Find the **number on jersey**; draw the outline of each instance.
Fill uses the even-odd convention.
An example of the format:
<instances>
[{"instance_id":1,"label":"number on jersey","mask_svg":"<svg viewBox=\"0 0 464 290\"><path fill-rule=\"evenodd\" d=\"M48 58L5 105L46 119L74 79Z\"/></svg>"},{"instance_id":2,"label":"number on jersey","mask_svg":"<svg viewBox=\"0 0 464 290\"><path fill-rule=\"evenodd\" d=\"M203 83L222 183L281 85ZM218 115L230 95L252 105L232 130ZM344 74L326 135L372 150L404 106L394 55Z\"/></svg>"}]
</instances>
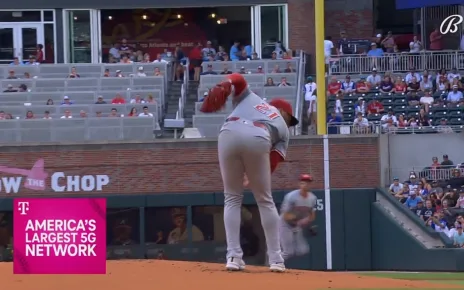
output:
<instances>
[{"instance_id":1,"label":"number on jersey","mask_svg":"<svg viewBox=\"0 0 464 290\"><path fill-rule=\"evenodd\" d=\"M262 103L255 106L254 107L257 111L265 115L269 118L271 119L275 119L279 117L279 115L277 112L273 112L271 108L268 104L264 103Z\"/></svg>"}]
</instances>

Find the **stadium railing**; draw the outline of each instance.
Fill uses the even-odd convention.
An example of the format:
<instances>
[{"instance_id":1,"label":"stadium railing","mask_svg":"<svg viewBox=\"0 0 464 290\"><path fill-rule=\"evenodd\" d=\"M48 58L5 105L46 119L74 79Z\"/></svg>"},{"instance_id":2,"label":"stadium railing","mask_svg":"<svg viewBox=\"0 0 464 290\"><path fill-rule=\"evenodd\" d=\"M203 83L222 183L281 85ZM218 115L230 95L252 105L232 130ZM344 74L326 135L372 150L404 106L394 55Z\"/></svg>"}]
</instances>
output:
<instances>
[{"instance_id":1,"label":"stadium railing","mask_svg":"<svg viewBox=\"0 0 464 290\"><path fill-rule=\"evenodd\" d=\"M327 130L328 134L338 134L342 135L353 134L417 134L434 133L447 134L460 133L464 131L464 125L436 126L412 127L403 127L405 128L393 127L385 128L378 122L369 122L368 126L364 126L364 127L356 125L352 122L338 122L334 123L327 123Z\"/></svg>"}]
</instances>

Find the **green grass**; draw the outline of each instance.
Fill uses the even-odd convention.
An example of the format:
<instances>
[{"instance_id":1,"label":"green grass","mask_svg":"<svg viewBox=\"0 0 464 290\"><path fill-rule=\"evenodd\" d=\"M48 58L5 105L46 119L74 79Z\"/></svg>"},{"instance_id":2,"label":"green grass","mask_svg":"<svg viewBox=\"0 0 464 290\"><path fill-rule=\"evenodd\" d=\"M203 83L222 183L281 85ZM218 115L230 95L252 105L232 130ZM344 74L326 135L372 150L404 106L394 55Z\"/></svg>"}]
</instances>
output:
<instances>
[{"instance_id":1,"label":"green grass","mask_svg":"<svg viewBox=\"0 0 464 290\"><path fill-rule=\"evenodd\" d=\"M464 273L450 273L442 272L418 273L396 272L372 272L370 273L357 273L360 275L375 277L396 279L407 280L420 280L426 282L434 283L438 283L444 285L463 285L464 290Z\"/></svg>"}]
</instances>

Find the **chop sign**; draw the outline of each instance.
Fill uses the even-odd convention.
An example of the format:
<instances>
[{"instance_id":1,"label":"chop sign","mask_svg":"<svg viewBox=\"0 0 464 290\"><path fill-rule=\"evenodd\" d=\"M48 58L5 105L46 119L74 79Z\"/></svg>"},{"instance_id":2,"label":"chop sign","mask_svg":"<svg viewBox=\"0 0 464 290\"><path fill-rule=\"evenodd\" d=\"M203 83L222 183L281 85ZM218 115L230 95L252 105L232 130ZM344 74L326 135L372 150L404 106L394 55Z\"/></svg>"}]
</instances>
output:
<instances>
[{"instance_id":1,"label":"chop sign","mask_svg":"<svg viewBox=\"0 0 464 290\"><path fill-rule=\"evenodd\" d=\"M443 20L440 26L440 30L441 34L455 33L457 32L459 28L458 25L460 25L463 21L464 20L463 16L459 15L452 15L450 16L449 16Z\"/></svg>"}]
</instances>

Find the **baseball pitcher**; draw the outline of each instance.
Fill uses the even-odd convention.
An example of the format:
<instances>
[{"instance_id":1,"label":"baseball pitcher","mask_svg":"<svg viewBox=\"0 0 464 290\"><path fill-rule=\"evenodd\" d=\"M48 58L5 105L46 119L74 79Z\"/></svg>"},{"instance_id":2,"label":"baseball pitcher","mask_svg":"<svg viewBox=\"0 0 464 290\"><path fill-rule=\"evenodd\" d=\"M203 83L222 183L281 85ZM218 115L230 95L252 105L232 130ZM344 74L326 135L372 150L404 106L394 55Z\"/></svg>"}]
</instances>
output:
<instances>
[{"instance_id":1,"label":"baseball pitcher","mask_svg":"<svg viewBox=\"0 0 464 290\"><path fill-rule=\"evenodd\" d=\"M210 90L202 105L201 111L208 113L219 111L224 105L229 97L232 97L233 110L222 127L218 139L218 153L220 168L224 186L225 200L224 219L227 244L227 260L226 269L232 271L244 270L245 266L240 240L241 209L244 185L246 182L252 191L257 202L266 241L268 258L271 272L285 272L285 266L281 253L279 233L279 216L271 193L271 173L276 169L278 164L285 160L289 139L289 132L288 127L298 125L298 120L294 117L291 105L283 99L275 99L268 103L249 90L247 83L242 74L235 73L226 76L226 80L218 84Z\"/></svg>"},{"instance_id":2,"label":"baseball pitcher","mask_svg":"<svg viewBox=\"0 0 464 290\"><path fill-rule=\"evenodd\" d=\"M281 206L280 219L279 226L282 251L282 255L285 260L293 256L299 256L309 253L309 246L304 236L304 229L307 228L312 235L316 235L316 230L315 226L311 227L310 224L315 220L317 204L317 199L315 195L309 191L309 186L312 181L312 176L308 174L304 174L300 176L300 189L292 191L286 195Z\"/></svg>"}]
</instances>

